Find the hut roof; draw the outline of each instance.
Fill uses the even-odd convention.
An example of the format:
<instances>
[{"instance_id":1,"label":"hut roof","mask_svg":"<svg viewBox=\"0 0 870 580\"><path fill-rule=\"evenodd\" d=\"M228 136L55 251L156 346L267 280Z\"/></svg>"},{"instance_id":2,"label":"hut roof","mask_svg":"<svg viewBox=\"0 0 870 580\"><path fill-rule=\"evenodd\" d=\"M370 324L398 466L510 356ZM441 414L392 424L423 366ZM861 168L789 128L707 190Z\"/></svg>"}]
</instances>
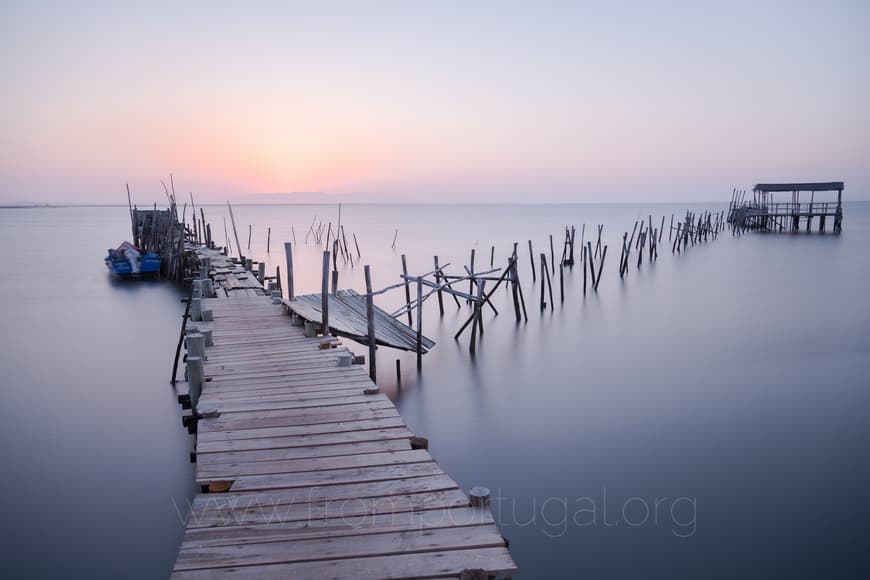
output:
<instances>
[{"instance_id":1,"label":"hut roof","mask_svg":"<svg viewBox=\"0 0 870 580\"><path fill-rule=\"evenodd\" d=\"M814 182L792 183L764 183L756 184L753 189L754 191L767 192L816 191L836 191L844 189L844 182L840 181L836 182Z\"/></svg>"}]
</instances>

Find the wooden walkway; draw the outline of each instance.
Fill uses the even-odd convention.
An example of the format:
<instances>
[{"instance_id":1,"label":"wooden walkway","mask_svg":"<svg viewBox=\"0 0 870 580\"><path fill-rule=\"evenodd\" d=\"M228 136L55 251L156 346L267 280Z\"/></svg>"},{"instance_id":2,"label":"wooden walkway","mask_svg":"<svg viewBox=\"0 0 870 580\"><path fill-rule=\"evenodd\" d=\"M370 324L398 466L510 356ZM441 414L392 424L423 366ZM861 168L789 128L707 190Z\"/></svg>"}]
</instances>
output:
<instances>
[{"instance_id":1,"label":"wooden walkway","mask_svg":"<svg viewBox=\"0 0 870 580\"><path fill-rule=\"evenodd\" d=\"M516 568L488 508L471 507L467 496L424 449L412 448L412 436L392 402L378 391L361 365L338 366L348 351L331 337L305 337L302 327L293 325L284 305L264 296L243 296L230 290L228 296L203 300L203 308L212 310L213 346L206 348L205 378L198 407L201 413L217 411L219 416L199 419L196 446L196 482L211 492L196 495L173 572L172 578L438 578L466 576L473 578L511 574ZM468 574L474 570L485 570L485 575ZM234 273L225 284L233 284Z\"/></svg>"}]
</instances>

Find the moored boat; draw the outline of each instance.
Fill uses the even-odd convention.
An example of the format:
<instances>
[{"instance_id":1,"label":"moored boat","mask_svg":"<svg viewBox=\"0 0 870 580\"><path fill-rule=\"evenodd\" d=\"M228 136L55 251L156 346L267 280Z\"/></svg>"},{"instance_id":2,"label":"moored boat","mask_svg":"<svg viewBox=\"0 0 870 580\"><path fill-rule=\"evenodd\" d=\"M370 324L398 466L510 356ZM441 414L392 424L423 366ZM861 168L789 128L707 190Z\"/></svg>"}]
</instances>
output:
<instances>
[{"instance_id":1,"label":"moored boat","mask_svg":"<svg viewBox=\"0 0 870 580\"><path fill-rule=\"evenodd\" d=\"M138 278L158 275L161 262L160 256L152 252L143 253L129 242L125 241L117 249L109 249L107 255L104 259L107 268L111 274L120 278Z\"/></svg>"}]
</instances>

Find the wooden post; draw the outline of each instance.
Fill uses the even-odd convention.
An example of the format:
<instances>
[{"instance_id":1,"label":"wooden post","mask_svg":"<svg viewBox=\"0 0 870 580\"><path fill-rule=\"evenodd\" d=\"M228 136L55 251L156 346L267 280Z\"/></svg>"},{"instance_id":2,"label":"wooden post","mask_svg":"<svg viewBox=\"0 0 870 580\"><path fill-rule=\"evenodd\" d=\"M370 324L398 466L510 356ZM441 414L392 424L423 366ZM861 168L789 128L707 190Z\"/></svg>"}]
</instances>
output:
<instances>
[{"instance_id":1,"label":"wooden post","mask_svg":"<svg viewBox=\"0 0 870 580\"><path fill-rule=\"evenodd\" d=\"M337 270L333 270L332 273L332 278L331 293L335 296L337 292L338 280L339 274Z\"/></svg>"},{"instance_id":2,"label":"wooden post","mask_svg":"<svg viewBox=\"0 0 870 580\"><path fill-rule=\"evenodd\" d=\"M519 323L521 320L517 283L518 285L516 266L516 258L512 256L509 260L510 275L511 283L511 289L515 312L516 321Z\"/></svg>"},{"instance_id":3,"label":"wooden post","mask_svg":"<svg viewBox=\"0 0 870 580\"><path fill-rule=\"evenodd\" d=\"M545 295L545 288L546 265L545 254L541 252L540 257L540 264L542 275L542 283L540 289L540 306L542 312L546 306Z\"/></svg>"},{"instance_id":4,"label":"wooden post","mask_svg":"<svg viewBox=\"0 0 870 580\"><path fill-rule=\"evenodd\" d=\"M291 242L284 242L285 250L287 273L287 280L288 300L295 300L294 285L293 260L292 251L292 246Z\"/></svg>"},{"instance_id":5,"label":"wooden post","mask_svg":"<svg viewBox=\"0 0 870 580\"><path fill-rule=\"evenodd\" d=\"M322 274L321 297L321 306L322 312L321 331L324 336L329 335L328 295L329 277L329 273L330 251L323 251L322 262Z\"/></svg>"},{"instance_id":6,"label":"wooden post","mask_svg":"<svg viewBox=\"0 0 870 580\"><path fill-rule=\"evenodd\" d=\"M401 368L400 359L396 358L396 371L397 389L401 389L402 384L401 377Z\"/></svg>"},{"instance_id":7,"label":"wooden post","mask_svg":"<svg viewBox=\"0 0 870 580\"><path fill-rule=\"evenodd\" d=\"M495 245L491 246L491 252L490 267L493 267L494 263L494 257Z\"/></svg>"},{"instance_id":8,"label":"wooden post","mask_svg":"<svg viewBox=\"0 0 870 580\"><path fill-rule=\"evenodd\" d=\"M545 254L542 254L543 259L542 272L542 286L544 282L544 276L546 276L546 281L548 289L549 301L551 312L554 308L554 304L552 286L550 271L547 267Z\"/></svg>"},{"instance_id":9,"label":"wooden post","mask_svg":"<svg viewBox=\"0 0 870 580\"><path fill-rule=\"evenodd\" d=\"M204 380L204 376L203 361L201 357L193 356L188 356L186 361L187 367L188 385L189 395L191 402L191 407L195 410Z\"/></svg>"},{"instance_id":10,"label":"wooden post","mask_svg":"<svg viewBox=\"0 0 870 580\"><path fill-rule=\"evenodd\" d=\"M439 264L439 260L438 256L434 256L435 278L436 283L440 286L441 282L441 277ZM442 290L439 288L437 291L437 296L440 314L443 318L444 312Z\"/></svg>"},{"instance_id":11,"label":"wooden post","mask_svg":"<svg viewBox=\"0 0 870 580\"><path fill-rule=\"evenodd\" d=\"M249 224L249 233L247 245L247 250L250 251L251 242L252 232L252 226L253 225Z\"/></svg>"},{"instance_id":12,"label":"wooden post","mask_svg":"<svg viewBox=\"0 0 870 580\"><path fill-rule=\"evenodd\" d=\"M474 303L474 307L471 336L471 339L469 347L472 354L476 352L477 330L479 325L482 330L481 313L482 313L483 291L485 280L480 280L477 285L477 297Z\"/></svg>"},{"instance_id":13,"label":"wooden post","mask_svg":"<svg viewBox=\"0 0 870 580\"><path fill-rule=\"evenodd\" d=\"M267 231L267 255L270 251L270 243L271 231L271 227L269 227Z\"/></svg>"},{"instance_id":14,"label":"wooden post","mask_svg":"<svg viewBox=\"0 0 870 580\"><path fill-rule=\"evenodd\" d=\"M475 249L473 248L471 249L470 264L470 273L471 277L469 280L469 295L474 295L474 286L475 282L474 275ZM467 302L471 302L470 298Z\"/></svg>"},{"instance_id":15,"label":"wooden post","mask_svg":"<svg viewBox=\"0 0 870 580\"><path fill-rule=\"evenodd\" d=\"M404 287L406 299L406 303L408 322L408 326L411 327L413 323L410 305L411 300L410 295L410 290L408 278L408 271L407 266L406 255L402 253L401 257L403 278L404 283Z\"/></svg>"},{"instance_id":16,"label":"wooden post","mask_svg":"<svg viewBox=\"0 0 870 580\"><path fill-rule=\"evenodd\" d=\"M353 238L357 254L358 254L358 258L361 258L361 255L357 240L355 233L353 233Z\"/></svg>"},{"instance_id":17,"label":"wooden post","mask_svg":"<svg viewBox=\"0 0 870 580\"><path fill-rule=\"evenodd\" d=\"M192 321L200 321L202 318L202 307L201 298L190 298L191 306L190 317Z\"/></svg>"},{"instance_id":18,"label":"wooden post","mask_svg":"<svg viewBox=\"0 0 870 580\"><path fill-rule=\"evenodd\" d=\"M417 368L419 372L422 368L422 281L421 277L417 277L416 280L417 301L416 308L417 312L416 325L416 350Z\"/></svg>"},{"instance_id":19,"label":"wooden post","mask_svg":"<svg viewBox=\"0 0 870 580\"><path fill-rule=\"evenodd\" d=\"M573 269L574 261L574 249L575 237L576 229L572 224L571 229L570 235L569 258L569 264Z\"/></svg>"},{"instance_id":20,"label":"wooden post","mask_svg":"<svg viewBox=\"0 0 870 580\"><path fill-rule=\"evenodd\" d=\"M188 357L204 357L205 353L205 338L203 334L199 332L192 332L186 336L186 342Z\"/></svg>"},{"instance_id":21,"label":"wooden post","mask_svg":"<svg viewBox=\"0 0 870 580\"><path fill-rule=\"evenodd\" d=\"M583 294L585 297L587 290L587 278L586 255L586 247L581 245L581 265L583 269Z\"/></svg>"},{"instance_id":22,"label":"wooden post","mask_svg":"<svg viewBox=\"0 0 870 580\"><path fill-rule=\"evenodd\" d=\"M266 266L265 262L260 261L258 264L258 273L257 278L261 285L262 284L263 284L265 280L265 272Z\"/></svg>"},{"instance_id":23,"label":"wooden post","mask_svg":"<svg viewBox=\"0 0 870 580\"><path fill-rule=\"evenodd\" d=\"M598 272L596 276L595 275L595 280L593 289L597 292L598 286L600 282L602 274L604 262L606 258L607 249L608 245L604 245L598 268Z\"/></svg>"},{"instance_id":24,"label":"wooden post","mask_svg":"<svg viewBox=\"0 0 870 580\"><path fill-rule=\"evenodd\" d=\"M561 262L560 265L560 302L564 304L564 266Z\"/></svg>"},{"instance_id":25,"label":"wooden post","mask_svg":"<svg viewBox=\"0 0 870 580\"><path fill-rule=\"evenodd\" d=\"M240 249L242 247L240 246L233 214L232 208L228 201L227 203L231 219L236 245L237 252L240 258L241 257L241 253Z\"/></svg>"},{"instance_id":26,"label":"wooden post","mask_svg":"<svg viewBox=\"0 0 870 580\"><path fill-rule=\"evenodd\" d=\"M376 341L374 315L374 309L370 268L368 264L364 266L366 290L366 306L367 328L368 343L369 371L370 379L376 383L376 364L375 360L376 348Z\"/></svg>"},{"instance_id":27,"label":"wooden post","mask_svg":"<svg viewBox=\"0 0 870 580\"><path fill-rule=\"evenodd\" d=\"M587 241L587 254L589 270L592 285L594 289L596 283L593 251L591 241Z\"/></svg>"}]
</instances>

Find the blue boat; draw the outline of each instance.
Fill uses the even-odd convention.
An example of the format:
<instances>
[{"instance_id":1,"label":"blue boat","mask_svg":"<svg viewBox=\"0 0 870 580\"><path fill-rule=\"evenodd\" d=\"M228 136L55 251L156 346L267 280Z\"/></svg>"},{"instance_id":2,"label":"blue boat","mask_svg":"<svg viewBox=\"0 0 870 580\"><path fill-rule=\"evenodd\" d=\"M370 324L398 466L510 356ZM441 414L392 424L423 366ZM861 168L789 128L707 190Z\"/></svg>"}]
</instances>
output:
<instances>
[{"instance_id":1,"label":"blue boat","mask_svg":"<svg viewBox=\"0 0 870 580\"><path fill-rule=\"evenodd\" d=\"M125 242L116 249L109 249L107 255L104 259L107 268L111 274L120 278L138 278L158 275L162 258L157 254L152 252L142 253L129 242Z\"/></svg>"}]
</instances>

